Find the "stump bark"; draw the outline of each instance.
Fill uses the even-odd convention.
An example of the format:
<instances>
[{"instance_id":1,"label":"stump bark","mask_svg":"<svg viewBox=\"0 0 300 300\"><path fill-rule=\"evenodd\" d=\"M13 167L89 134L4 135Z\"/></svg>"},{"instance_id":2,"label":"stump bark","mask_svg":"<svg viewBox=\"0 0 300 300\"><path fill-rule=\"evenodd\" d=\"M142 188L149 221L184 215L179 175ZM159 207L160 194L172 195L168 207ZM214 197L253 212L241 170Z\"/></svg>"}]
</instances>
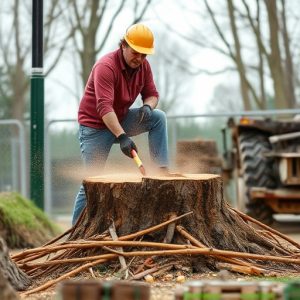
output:
<instances>
[{"instance_id":1,"label":"stump bark","mask_svg":"<svg viewBox=\"0 0 300 300\"><path fill-rule=\"evenodd\" d=\"M180 220L180 224L195 238L207 247L218 249L260 254L283 255L280 249L276 249L273 244L259 234L253 227L249 225L232 210L228 206L223 197L223 190L222 179L219 175L205 174L184 174L180 176L146 177L128 176L124 178L116 176L97 177L89 178L83 181L87 197L86 217L77 224L69 239L71 240L84 239L105 232L114 221L118 237L140 231L168 220L170 216L179 215L192 211L192 214ZM163 242L166 235L166 228L147 236L143 239L159 242ZM180 234L175 232L172 243L186 243ZM203 259L211 270L215 268L208 259ZM203 262L199 260L197 264L203 268Z\"/></svg>"},{"instance_id":2,"label":"stump bark","mask_svg":"<svg viewBox=\"0 0 300 300\"><path fill-rule=\"evenodd\" d=\"M10 258L8 253L8 249L4 240L0 237L0 299L16 299L17 295L14 290L22 291L26 289L31 283L31 279L20 269L18 267Z\"/></svg>"}]
</instances>

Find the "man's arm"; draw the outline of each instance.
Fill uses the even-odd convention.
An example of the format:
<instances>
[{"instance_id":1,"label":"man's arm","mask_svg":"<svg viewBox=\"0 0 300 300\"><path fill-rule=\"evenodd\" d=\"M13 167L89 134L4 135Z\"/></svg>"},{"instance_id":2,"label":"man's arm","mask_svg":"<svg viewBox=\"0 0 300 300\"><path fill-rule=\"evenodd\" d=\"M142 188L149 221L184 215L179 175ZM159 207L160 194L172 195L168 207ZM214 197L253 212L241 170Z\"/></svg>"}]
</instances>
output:
<instances>
[{"instance_id":1,"label":"man's arm","mask_svg":"<svg viewBox=\"0 0 300 300\"><path fill-rule=\"evenodd\" d=\"M119 121L115 113L116 112L110 112L106 114L101 118L109 130L117 137L118 137L123 133L125 133L119 122Z\"/></svg>"},{"instance_id":2,"label":"man's arm","mask_svg":"<svg viewBox=\"0 0 300 300\"><path fill-rule=\"evenodd\" d=\"M158 98L155 96L150 96L143 101L143 105L139 110L139 119L138 123L141 124L142 122L146 122L150 120L152 113L153 109L156 108L158 102Z\"/></svg>"},{"instance_id":3,"label":"man's arm","mask_svg":"<svg viewBox=\"0 0 300 300\"><path fill-rule=\"evenodd\" d=\"M155 109L158 103L158 98L154 96L152 96L147 98L143 101L144 106L145 105L149 105L153 111L154 107Z\"/></svg>"},{"instance_id":4,"label":"man's arm","mask_svg":"<svg viewBox=\"0 0 300 300\"><path fill-rule=\"evenodd\" d=\"M138 152L137 148L135 144L126 134L121 126L115 113L116 112L110 112L106 114L102 117L103 121L108 128L117 138L120 144L120 147L123 153L127 156L131 158L133 157L132 153L132 149Z\"/></svg>"}]
</instances>

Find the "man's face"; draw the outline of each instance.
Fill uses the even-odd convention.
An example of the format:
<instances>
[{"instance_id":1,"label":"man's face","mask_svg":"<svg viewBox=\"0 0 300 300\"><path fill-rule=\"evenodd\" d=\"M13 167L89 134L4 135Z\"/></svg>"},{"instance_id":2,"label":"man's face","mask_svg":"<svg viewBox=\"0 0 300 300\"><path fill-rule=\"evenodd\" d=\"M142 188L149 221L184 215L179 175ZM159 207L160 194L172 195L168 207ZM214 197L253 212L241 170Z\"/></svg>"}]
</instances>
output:
<instances>
[{"instance_id":1,"label":"man's face","mask_svg":"<svg viewBox=\"0 0 300 300\"><path fill-rule=\"evenodd\" d=\"M132 68L137 68L140 66L147 55L139 53L134 50L129 46L127 46L123 44L122 46L123 56L127 65Z\"/></svg>"}]
</instances>

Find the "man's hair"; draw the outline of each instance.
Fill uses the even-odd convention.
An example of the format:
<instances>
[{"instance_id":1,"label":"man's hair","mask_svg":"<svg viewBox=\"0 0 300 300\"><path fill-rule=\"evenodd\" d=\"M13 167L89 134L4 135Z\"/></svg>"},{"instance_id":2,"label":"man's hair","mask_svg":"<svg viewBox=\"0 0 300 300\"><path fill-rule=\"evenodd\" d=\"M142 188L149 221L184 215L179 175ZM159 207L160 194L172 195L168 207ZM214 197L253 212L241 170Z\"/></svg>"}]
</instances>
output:
<instances>
[{"instance_id":1,"label":"man's hair","mask_svg":"<svg viewBox=\"0 0 300 300\"><path fill-rule=\"evenodd\" d=\"M119 47L122 47L120 46L125 45L127 48L129 46L127 42L123 37L119 42Z\"/></svg>"}]
</instances>

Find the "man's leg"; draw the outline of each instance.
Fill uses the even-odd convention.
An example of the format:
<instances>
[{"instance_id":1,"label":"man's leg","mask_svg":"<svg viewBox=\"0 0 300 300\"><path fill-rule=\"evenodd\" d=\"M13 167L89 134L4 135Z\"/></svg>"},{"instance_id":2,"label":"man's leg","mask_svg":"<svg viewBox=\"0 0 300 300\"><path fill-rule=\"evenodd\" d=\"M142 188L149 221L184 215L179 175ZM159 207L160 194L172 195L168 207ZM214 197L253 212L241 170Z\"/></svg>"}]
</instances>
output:
<instances>
[{"instance_id":1,"label":"man's leg","mask_svg":"<svg viewBox=\"0 0 300 300\"><path fill-rule=\"evenodd\" d=\"M169 163L168 156L168 142L167 123L166 116L164 112L160 110L155 109L152 114L152 115L149 133L149 144L150 154L153 160L161 167L168 167Z\"/></svg>"},{"instance_id":2,"label":"man's leg","mask_svg":"<svg viewBox=\"0 0 300 300\"><path fill-rule=\"evenodd\" d=\"M149 132L148 138L149 144L150 156L157 166L164 167L168 167L168 146L167 123L166 116L164 112L158 109L154 109L150 120L140 124L138 123L139 117L139 109L130 109L128 114L124 120L121 124L126 133L130 136L138 135L145 132Z\"/></svg>"},{"instance_id":3,"label":"man's leg","mask_svg":"<svg viewBox=\"0 0 300 300\"><path fill-rule=\"evenodd\" d=\"M81 153L85 168L93 175L93 174L96 169L99 174L103 169L112 145L115 140L114 136L109 130L103 129L96 129L80 125L79 130L79 137ZM74 225L86 204L86 197L83 185L81 185L75 201L72 220L72 225Z\"/></svg>"}]
</instances>

